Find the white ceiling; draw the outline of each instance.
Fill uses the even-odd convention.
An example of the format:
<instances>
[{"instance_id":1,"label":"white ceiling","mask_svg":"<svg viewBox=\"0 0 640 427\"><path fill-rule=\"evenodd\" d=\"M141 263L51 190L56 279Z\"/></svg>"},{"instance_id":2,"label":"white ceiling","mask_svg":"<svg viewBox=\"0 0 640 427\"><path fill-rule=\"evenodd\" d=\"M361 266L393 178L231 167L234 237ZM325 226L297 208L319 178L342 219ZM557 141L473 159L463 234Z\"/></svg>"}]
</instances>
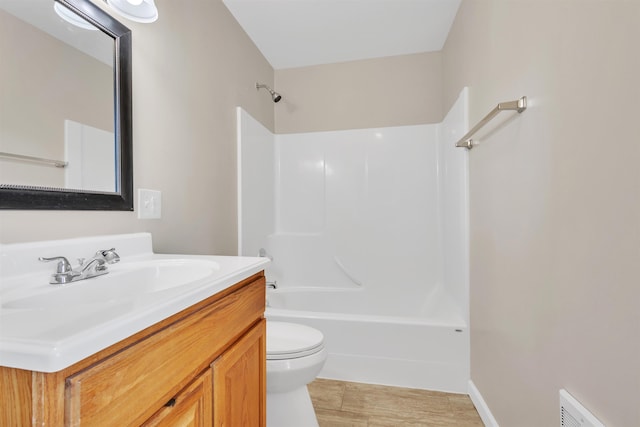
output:
<instances>
[{"instance_id":1,"label":"white ceiling","mask_svg":"<svg viewBox=\"0 0 640 427\"><path fill-rule=\"evenodd\" d=\"M313 65L442 50L461 0L223 0L223 2L266 58L275 70Z\"/></svg>"}]
</instances>

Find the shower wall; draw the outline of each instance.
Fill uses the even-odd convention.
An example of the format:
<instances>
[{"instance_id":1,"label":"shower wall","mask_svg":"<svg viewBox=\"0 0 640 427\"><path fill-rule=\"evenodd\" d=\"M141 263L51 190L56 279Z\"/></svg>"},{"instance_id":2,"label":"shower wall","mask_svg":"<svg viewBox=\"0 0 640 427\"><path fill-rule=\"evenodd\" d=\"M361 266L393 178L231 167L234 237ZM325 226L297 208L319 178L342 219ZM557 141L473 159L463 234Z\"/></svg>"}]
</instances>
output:
<instances>
[{"instance_id":1,"label":"shower wall","mask_svg":"<svg viewBox=\"0 0 640 427\"><path fill-rule=\"evenodd\" d=\"M370 129L274 135L239 108L239 152L240 254L255 256L262 247L274 260L267 272L268 280L277 280L279 287L304 287L342 289L363 289L382 298L392 298L394 303L419 310L431 294L445 290L457 303L465 320L468 295L466 151L452 147L454 139L466 131L466 89L443 123Z\"/></svg>"},{"instance_id":2,"label":"shower wall","mask_svg":"<svg viewBox=\"0 0 640 427\"><path fill-rule=\"evenodd\" d=\"M237 106L237 143L238 175L237 181L238 187L238 255L257 256L259 249L266 245L266 236L272 235L275 230L275 137L268 129L241 108Z\"/></svg>"},{"instance_id":3,"label":"shower wall","mask_svg":"<svg viewBox=\"0 0 640 427\"><path fill-rule=\"evenodd\" d=\"M469 202L468 153L466 149L456 148L455 143L469 130L468 107L468 88L463 88L456 101L449 111L440 125L440 131L438 141L439 186L440 222L440 230L442 234L443 280L449 293L460 306L468 325L469 315L469 261L470 257L469 240Z\"/></svg>"},{"instance_id":4,"label":"shower wall","mask_svg":"<svg viewBox=\"0 0 640 427\"><path fill-rule=\"evenodd\" d=\"M276 136L276 216L275 233L269 236L267 244L278 262L274 262L274 277L287 286L350 288L365 286L368 292L395 294L399 299L413 289L414 301L423 299L441 279L437 198L438 192L437 167L437 125L399 127L281 135ZM415 295L418 280L426 285L419 287L420 295Z\"/></svg>"}]
</instances>

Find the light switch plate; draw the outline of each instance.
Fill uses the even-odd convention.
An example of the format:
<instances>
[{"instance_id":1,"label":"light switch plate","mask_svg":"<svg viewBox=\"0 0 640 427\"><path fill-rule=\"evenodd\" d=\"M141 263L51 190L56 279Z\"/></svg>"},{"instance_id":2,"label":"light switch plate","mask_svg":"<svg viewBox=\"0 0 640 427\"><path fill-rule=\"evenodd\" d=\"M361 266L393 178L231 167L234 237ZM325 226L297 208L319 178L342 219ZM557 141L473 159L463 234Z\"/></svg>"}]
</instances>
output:
<instances>
[{"instance_id":1,"label":"light switch plate","mask_svg":"<svg viewBox=\"0 0 640 427\"><path fill-rule=\"evenodd\" d=\"M162 202L161 191L138 188L138 219L161 219L161 204Z\"/></svg>"}]
</instances>

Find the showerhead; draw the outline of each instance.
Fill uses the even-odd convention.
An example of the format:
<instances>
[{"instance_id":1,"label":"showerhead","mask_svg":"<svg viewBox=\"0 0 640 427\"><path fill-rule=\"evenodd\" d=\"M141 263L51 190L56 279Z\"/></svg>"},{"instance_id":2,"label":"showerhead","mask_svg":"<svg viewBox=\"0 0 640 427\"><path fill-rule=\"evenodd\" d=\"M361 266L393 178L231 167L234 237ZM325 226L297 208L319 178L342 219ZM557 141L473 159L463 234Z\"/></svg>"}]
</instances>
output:
<instances>
[{"instance_id":1,"label":"showerhead","mask_svg":"<svg viewBox=\"0 0 640 427\"><path fill-rule=\"evenodd\" d=\"M282 96L273 90L268 86L264 84L256 83L256 88L258 91L261 87L265 89L271 94L273 102L275 103L279 102L282 98Z\"/></svg>"}]
</instances>

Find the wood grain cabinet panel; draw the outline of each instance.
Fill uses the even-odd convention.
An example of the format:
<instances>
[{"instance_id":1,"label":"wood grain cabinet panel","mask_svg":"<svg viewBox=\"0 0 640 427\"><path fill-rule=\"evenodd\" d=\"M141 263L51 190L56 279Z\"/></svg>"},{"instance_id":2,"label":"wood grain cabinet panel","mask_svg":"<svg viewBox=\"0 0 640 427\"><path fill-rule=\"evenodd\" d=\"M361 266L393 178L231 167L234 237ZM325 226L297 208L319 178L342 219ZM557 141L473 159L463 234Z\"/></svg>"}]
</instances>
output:
<instances>
[{"instance_id":1,"label":"wood grain cabinet panel","mask_svg":"<svg viewBox=\"0 0 640 427\"><path fill-rule=\"evenodd\" d=\"M213 377L213 405L214 427L258 427L266 425L266 402L264 398L266 394L266 321L264 319L228 350L212 363Z\"/></svg>"},{"instance_id":2,"label":"wood grain cabinet panel","mask_svg":"<svg viewBox=\"0 0 640 427\"><path fill-rule=\"evenodd\" d=\"M165 407L158 412L142 426L146 427L210 427L212 424L212 380L211 369L208 369L182 392L165 404Z\"/></svg>"}]
</instances>

